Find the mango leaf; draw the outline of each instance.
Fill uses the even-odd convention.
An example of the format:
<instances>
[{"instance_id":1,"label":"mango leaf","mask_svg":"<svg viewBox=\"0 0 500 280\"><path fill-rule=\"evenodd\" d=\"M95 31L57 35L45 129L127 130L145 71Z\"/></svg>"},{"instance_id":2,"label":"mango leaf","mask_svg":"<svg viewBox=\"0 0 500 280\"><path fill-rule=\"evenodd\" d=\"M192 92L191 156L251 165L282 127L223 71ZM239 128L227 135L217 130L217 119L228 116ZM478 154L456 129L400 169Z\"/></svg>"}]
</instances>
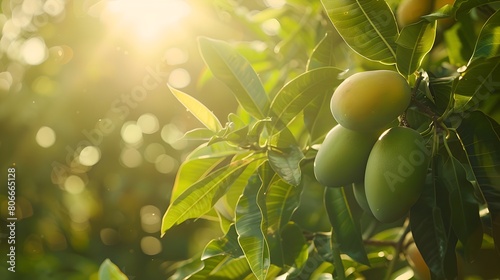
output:
<instances>
[{"instance_id":1,"label":"mango leaf","mask_svg":"<svg viewBox=\"0 0 500 280\"><path fill-rule=\"evenodd\" d=\"M227 157L241 153L243 151L229 145L225 142L220 142L209 146L203 144L198 147L189 154L186 159L181 165L176 175L171 197L171 201L173 201L183 192L194 183L207 175Z\"/></svg>"},{"instance_id":2,"label":"mango leaf","mask_svg":"<svg viewBox=\"0 0 500 280\"><path fill-rule=\"evenodd\" d=\"M289 223L284 226L281 235L282 244L284 260L285 264L289 267L293 268L293 273L290 273L290 277L297 275L301 272L308 258L309 254L308 249L308 245L306 241L301 228L297 225L293 223Z\"/></svg>"},{"instance_id":3,"label":"mango leaf","mask_svg":"<svg viewBox=\"0 0 500 280\"><path fill-rule=\"evenodd\" d=\"M397 67L400 73L406 76L413 74L420 66L424 58L433 47L436 34L436 26L435 22L432 24L424 20L407 26L403 28L397 40L396 39L397 47L396 53L397 55Z\"/></svg>"},{"instance_id":4,"label":"mango leaf","mask_svg":"<svg viewBox=\"0 0 500 280\"><path fill-rule=\"evenodd\" d=\"M283 228L289 222L292 215L298 206L300 201L301 189L295 186L293 186L280 179L271 184L266 194L266 203L268 223L268 230L272 232L280 232Z\"/></svg>"},{"instance_id":5,"label":"mango leaf","mask_svg":"<svg viewBox=\"0 0 500 280\"><path fill-rule=\"evenodd\" d=\"M273 100L270 107L270 112L272 119L271 130L271 134L281 131L285 127L310 103L318 96L328 95L328 93L333 91L337 85L342 81L336 78L343 71L336 68L330 67L322 67L303 73L285 85L277 94Z\"/></svg>"},{"instance_id":6,"label":"mango leaf","mask_svg":"<svg viewBox=\"0 0 500 280\"><path fill-rule=\"evenodd\" d=\"M280 148L279 150L273 149L268 150L268 159L270 164L273 169L284 181L293 186L299 186L301 179L301 175L300 162L304 157L303 153L299 147L295 145L293 145L288 148Z\"/></svg>"},{"instance_id":7,"label":"mango leaf","mask_svg":"<svg viewBox=\"0 0 500 280\"><path fill-rule=\"evenodd\" d=\"M183 92L168 85L169 89L173 94L184 106L187 109L207 128L214 132L217 132L222 129L222 125L214 114L203 104L199 101L193 97Z\"/></svg>"},{"instance_id":8,"label":"mango leaf","mask_svg":"<svg viewBox=\"0 0 500 280\"><path fill-rule=\"evenodd\" d=\"M460 139L465 150L473 172L474 178L478 185L487 204L491 221L492 235L498 252L500 252L500 155L500 125L480 111L474 111L467 118L463 119L461 124L457 129Z\"/></svg>"},{"instance_id":9,"label":"mango leaf","mask_svg":"<svg viewBox=\"0 0 500 280\"><path fill-rule=\"evenodd\" d=\"M359 227L354 220L343 188L325 188L325 204L332 228L336 232L336 236L340 251L348 255L357 262L364 264L369 265L369 261L365 250Z\"/></svg>"},{"instance_id":10,"label":"mango leaf","mask_svg":"<svg viewBox=\"0 0 500 280\"><path fill-rule=\"evenodd\" d=\"M244 257L234 259L230 259L221 266L217 267L214 271L210 273L210 277L207 279L245 279L252 276L252 272L249 267L248 263Z\"/></svg>"},{"instance_id":11,"label":"mango leaf","mask_svg":"<svg viewBox=\"0 0 500 280\"><path fill-rule=\"evenodd\" d=\"M199 217L210 211L215 204L227 191L233 183L245 169L252 159L233 162L213 172L209 175L196 182L178 196L169 206L163 217L162 224L162 237L168 229L189 219Z\"/></svg>"},{"instance_id":12,"label":"mango leaf","mask_svg":"<svg viewBox=\"0 0 500 280\"><path fill-rule=\"evenodd\" d=\"M464 247L466 257L472 256L480 249L482 242L482 227L479 215L479 204L475 196L475 191L473 186L467 179L466 172L461 163L450 154L446 159L438 161L438 173L442 175L438 178L447 189L449 194L449 200L451 211L451 223L454 231Z\"/></svg>"},{"instance_id":13,"label":"mango leaf","mask_svg":"<svg viewBox=\"0 0 500 280\"><path fill-rule=\"evenodd\" d=\"M494 3L492 2L497 2L499 1L491 0L456 0L453 6L453 7L455 18L460 19L466 17L470 12L473 8L484 5Z\"/></svg>"},{"instance_id":14,"label":"mango leaf","mask_svg":"<svg viewBox=\"0 0 500 280\"><path fill-rule=\"evenodd\" d=\"M441 186L437 180L440 175L437 171L438 161L438 157L434 157L431 163L432 174L428 174L424 189L419 199L410 210L410 227L416 244L431 272L438 279L455 279L457 270L455 250L457 239L451 227L451 216L448 199L449 195L445 187Z\"/></svg>"},{"instance_id":15,"label":"mango leaf","mask_svg":"<svg viewBox=\"0 0 500 280\"><path fill-rule=\"evenodd\" d=\"M186 132L179 140L208 140L216 134L211 130L206 128L196 128Z\"/></svg>"},{"instance_id":16,"label":"mango leaf","mask_svg":"<svg viewBox=\"0 0 500 280\"><path fill-rule=\"evenodd\" d=\"M252 271L257 279L262 280L266 278L266 275L271 263L269 249L264 231L266 227L265 224L265 203L263 193L264 186L262 185L262 181L258 173L254 173L250 178L246 187L236 207L236 230L238 234L238 241Z\"/></svg>"},{"instance_id":17,"label":"mango leaf","mask_svg":"<svg viewBox=\"0 0 500 280\"><path fill-rule=\"evenodd\" d=\"M478 59L473 62L460 77L454 88L454 99L455 97L454 111L459 113L476 109L480 103L486 101L492 94L498 94L500 87L500 58L491 58L487 59Z\"/></svg>"},{"instance_id":18,"label":"mango leaf","mask_svg":"<svg viewBox=\"0 0 500 280\"><path fill-rule=\"evenodd\" d=\"M337 32L327 32L318 44L317 44L309 58L307 64L307 71L317 68L326 67L340 67L345 68L343 62L349 58L344 49L347 48L340 37Z\"/></svg>"},{"instance_id":19,"label":"mango leaf","mask_svg":"<svg viewBox=\"0 0 500 280\"><path fill-rule=\"evenodd\" d=\"M323 96L319 96L314 99L304 110L304 121L305 125L309 132L310 136L311 143L314 144L322 142L322 141L326 135L337 123L332 114L330 108L330 103L333 91Z\"/></svg>"},{"instance_id":20,"label":"mango leaf","mask_svg":"<svg viewBox=\"0 0 500 280\"><path fill-rule=\"evenodd\" d=\"M486 22L483 26L480 33L475 46L474 52L469 62L469 64L474 60L478 58L487 58L496 57L500 55L500 11L496 11Z\"/></svg>"},{"instance_id":21,"label":"mango leaf","mask_svg":"<svg viewBox=\"0 0 500 280\"><path fill-rule=\"evenodd\" d=\"M235 226L233 223L224 237L210 241L206 246L201 257L202 260L216 256L221 255L231 256L233 258L238 258L243 256L243 252L240 247L238 241L238 237Z\"/></svg>"},{"instance_id":22,"label":"mango leaf","mask_svg":"<svg viewBox=\"0 0 500 280\"><path fill-rule=\"evenodd\" d=\"M268 97L258 76L247 60L228 44L222 41L211 39L204 37L200 37L198 41L202 56L205 62L215 76L224 83L231 89L239 103L245 110L257 119L263 119L268 111L269 103Z\"/></svg>"},{"instance_id":23,"label":"mango leaf","mask_svg":"<svg viewBox=\"0 0 500 280\"><path fill-rule=\"evenodd\" d=\"M396 46L395 41L398 35L398 28L392 11L386 1L370 0L323 0L321 1L330 20L338 32L344 40L354 51L370 60L379 61L385 64L394 64L396 61Z\"/></svg>"},{"instance_id":24,"label":"mango leaf","mask_svg":"<svg viewBox=\"0 0 500 280\"><path fill-rule=\"evenodd\" d=\"M108 259L105 259L101 265L98 272L98 276L100 280L128 280L128 277L120 271L120 269L113 263Z\"/></svg>"}]
</instances>

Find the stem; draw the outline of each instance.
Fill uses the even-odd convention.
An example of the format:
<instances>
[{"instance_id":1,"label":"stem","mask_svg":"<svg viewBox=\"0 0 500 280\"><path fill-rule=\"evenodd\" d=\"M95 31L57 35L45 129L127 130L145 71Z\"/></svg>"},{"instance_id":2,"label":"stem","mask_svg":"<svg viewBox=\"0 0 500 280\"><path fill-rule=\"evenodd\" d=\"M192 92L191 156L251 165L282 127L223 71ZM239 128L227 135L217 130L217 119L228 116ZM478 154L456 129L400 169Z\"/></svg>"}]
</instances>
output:
<instances>
[{"instance_id":1,"label":"stem","mask_svg":"<svg viewBox=\"0 0 500 280\"><path fill-rule=\"evenodd\" d=\"M386 280L390 280L391 276L394 271L396 265L399 260L399 256L401 253L403 249L403 244L407 234L409 233L410 229L408 220L406 220L405 223L404 228L400 231L398 239L396 243L395 250L393 258L390 263L388 269L384 278Z\"/></svg>"},{"instance_id":2,"label":"stem","mask_svg":"<svg viewBox=\"0 0 500 280\"><path fill-rule=\"evenodd\" d=\"M332 228L331 235L331 247L333 255L334 273L337 275L331 275L334 276L334 279L344 280L346 279L345 272L341 257L341 254L335 231Z\"/></svg>"}]
</instances>

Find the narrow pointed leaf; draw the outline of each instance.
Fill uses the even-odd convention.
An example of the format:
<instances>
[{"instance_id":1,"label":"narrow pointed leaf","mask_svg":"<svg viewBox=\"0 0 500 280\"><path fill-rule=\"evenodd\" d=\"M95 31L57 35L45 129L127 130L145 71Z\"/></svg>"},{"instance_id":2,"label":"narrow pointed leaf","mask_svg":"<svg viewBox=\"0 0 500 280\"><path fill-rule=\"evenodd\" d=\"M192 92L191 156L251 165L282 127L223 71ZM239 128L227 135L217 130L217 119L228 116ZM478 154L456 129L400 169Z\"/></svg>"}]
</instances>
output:
<instances>
[{"instance_id":1,"label":"narrow pointed leaf","mask_svg":"<svg viewBox=\"0 0 500 280\"><path fill-rule=\"evenodd\" d=\"M477 59L470 65L455 84L454 91L455 104L454 105L454 112L463 113L464 111L476 109L481 103L486 101L491 96L500 92L500 58L490 58L488 59Z\"/></svg>"},{"instance_id":2,"label":"narrow pointed leaf","mask_svg":"<svg viewBox=\"0 0 500 280\"><path fill-rule=\"evenodd\" d=\"M459 19L464 17L468 15L473 8L487 4L489 4L495 2L500 2L497 0L456 0L453 6L454 14L455 14L455 18Z\"/></svg>"},{"instance_id":3,"label":"narrow pointed leaf","mask_svg":"<svg viewBox=\"0 0 500 280\"><path fill-rule=\"evenodd\" d=\"M249 180L247 186L236 207L236 230L238 234L238 241L252 271L257 279L261 280L265 280L270 264L270 255L266 237L263 230L265 222L265 203L263 200L263 193L261 193L264 187L257 172Z\"/></svg>"},{"instance_id":4,"label":"narrow pointed leaf","mask_svg":"<svg viewBox=\"0 0 500 280\"><path fill-rule=\"evenodd\" d=\"M233 258L238 258L244 255L238 243L238 236L234 224L232 224L224 237L210 241L206 246L201 257L202 260L212 257L220 255L225 255L230 256Z\"/></svg>"},{"instance_id":5,"label":"narrow pointed leaf","mask_svg":"<svg viewBox=\"0 0 500 280\"><path fill-rule=\"evenodd\" d=\"M286 265L294 269L292 274L290 276L298 275L302 270L307 260L309 255L308 248L308 244L305 238L301 228L297 225L293 223L289 223L284 226L281 234L284 262Z\"/></svg>"},{"instance_id":6,"label":"narrow pointed leaf","mask_svg":"<svg viewBox=\"0 0 500 280\"><path fill-rule=\"evenodd\" d=\"M500 253L500 125L492 119L480 112L476 111L471 113L468 117L463 120L457 131L463 146L464 147L473 172L474 177L486 201L491 219L491 226L496 249Z\"/></svg>"},{"instance_id":7,"label":"narrow pointed leaf","mask_svg":"<svg viewBox=\"0 0 500 280\"><path fill-rule=\"evenodd\" d=\"M472 61L478 58L485 58L496 57L500 55L500 10L497 10L486 22L483 26L476 43L475 47L474 52L470 60Z\"/></svg>"},{"instance_id":8,"label":"narrow pointed leaf","mask_svg":"<svg viewBox=\"0 0 500 280\"><path fill-rule=\"evenodd\" d=\"M181 165L176 175L171 197L171 201L173 201L183 192L194 183L207 175L225 159L225 158L242 152L242 151L228 145L224 142L220 142L209 146L205 144L201 145L191 152L186 159Z\"/></svg>"},{"instance_id":9,"label":"narrow pointed leaf","mask_svg":"<svg viewBox=\"0 0 500 280\"><path fill-rule=\"evenodd\" d=\"M295 146L291 146L290 148L282 148L280 151L272 149L268 151L268 156L269 162L271 166L278 175L286 182L293 186L298 186L301 180L301 176L300 161L305 157L299 147Z\"/></svg>"},{"instance_id":10,"label":"narrow pointed leaf","mask_svg":"<svg viewBox=\"0 0 500 280\"><path fill-rule=\"evenodd\" d=\"M289 222L293 213L298 206L300 201L301 189L296 186L292 186L281 179L271 184L266 195L266 204L268 220L268 227L271 232L280 232L283 227Z\"/></svg>"},{"instance_id":11,"label":"narrow pointed leaf","mask_svg":"<svg viewBox=\"0 0 500 280\"><path fill-rule=\"evenodd\" d=\"M396 46L395 41L398 35L398 28L392 11L386 1L370 0L321 0L322 3L329 18L338 32L352 49L359 54L371 60L378 61L387 64L394 64L396 61Z\"/></svg>"},{"instance_id":12,"label":"narrow pointed leaf","mask_svg":"<svg viewBox=\"0 0 500 280\"><path fill-rule=\"evenodd\" d=\"M437 171L438 159L436 156L431 164L433 173L428 175L424 189L419 199L410 210L410 225L413 237L417 246L430 270L438 279L454 279L456 276L456 263L455 248L457 240L451 227L451 216L448 199L449 195L445 187L439 184L437 180L439 174Z\"/></svg>"},{"instance_id":13,"label":"narrow pointed leaf","mask_svg":"<svg viewBox=\"0 0 500 280\"><path fill-rule=\"evenodd\" d=\"M206 128L196 128L194 129L186 132L179 140L208 140L215 135L214 131L211 130Z\"/></svg>"},{"instance_id":14,"label":"narrow pointed leaf","mask_svg":"<svg viewBox=\"0 0 500 280\"><path fill-rule=\"evenodd\" d=\"M228 165L217 170L192 185L178 196L169 206L163 218L162 225L162 235L171 227L192 218L198 218L211 210L214 205L227 191L232 184L239 176L251 161L243 161L232 162Z\"/></svg>"},{"instance_id":15,"label":"narrow pointed leaf","mask_svg":"<svg viewBox=\"0 0 500 280\"><path fill-rule=\"evenodd\" d=\"M98 272L99 278L99 279L104 280L128 280L128 277L120 271L120 269L113 263L108 259L106 259L101 265Z\"/></svg>"},{"instance_id":16,"label":"narrow pointed leaf","mask_svg":"<svg viewBox=\"0 0 500 280\"><path fill-rule=\"evenodd\" d=\"M356 261L364 264L369 265L369 261L365 250L359 226L353 217L344 192L344 188L325 188L325 204L330 221L333 229L336 233L337 241L341 252L346 254Z\"/></svg>"},{"instance_id":17,"label":"narrow pointed leaf","mask_svg":"<svg viewBox=\"0 0 500 280\"><path fill-rule=\"evenodd\" d=\"M285 85L277 94L271 103L270 112L272 119L271 134L278 132L285 127L317 97L319 96L328 95L329 93L334 91L335 87L342 81L337 78L342 71L336 68L330 67L322 67L303 73Z\"/></svg>"},{"instance_id":18,"label":"narrow pointed leaf","mask_svg":"<svg viewBox=\"0 0 500 280\"><path fill-rule=\"evenodd\" d=\"M418 23L412 24L405 27L401 32L396 42L397 44L397 67L400 73L407 76L415 72L420 66L426 54L431 50L434 43L436 33L435 22L432 24L426 21L419 21Z\"/></svg>"},{"instance_id":19,"label":"narrow pointed leaf","mask_svg":"<svg viewBox=\"0 0 500 280\"><path fill-rule=\"evenodd\" d=\"M465 250L466 257L471 256L477 252L481 246L482 242L482 234L483 234L481 222L479 215L479 204L475 196L475 191L473 185L466 179L466 171L458 160L450 155L444 162L439 162L438 170L443 185L448 189L449 195L449 200L451 211L451 222L455 233L463 245Z\"/></svg>"},{"instance_id":20,"label":"narrow pointed leaf","mask_svg":"<svg viewBox=\"0 0 500 280\"><path fill-rule=\"evenodd\" d=\"M169 88L173 94L184 106L187 109L207 128L214 132L216 132L222 129L222 125L214 114L203 104L199 101L193 97L179 90L169 86Z\"/></svg>"},{"instance_id":21,"label":"narrow pointed leaf","mask_svg":"<svg viewBox=\"0 0 500 280\"><path fill-rule=\"evenodd\" d=\"M199 44L201 53L207 65L214 75L231 89L239 103L245 110L257 119L263 119L267 112L269 105L269 99L258 76L247 60L228 44L222 41L211 39L204 37L199 37Z\"/></svg>"}]
</instances>

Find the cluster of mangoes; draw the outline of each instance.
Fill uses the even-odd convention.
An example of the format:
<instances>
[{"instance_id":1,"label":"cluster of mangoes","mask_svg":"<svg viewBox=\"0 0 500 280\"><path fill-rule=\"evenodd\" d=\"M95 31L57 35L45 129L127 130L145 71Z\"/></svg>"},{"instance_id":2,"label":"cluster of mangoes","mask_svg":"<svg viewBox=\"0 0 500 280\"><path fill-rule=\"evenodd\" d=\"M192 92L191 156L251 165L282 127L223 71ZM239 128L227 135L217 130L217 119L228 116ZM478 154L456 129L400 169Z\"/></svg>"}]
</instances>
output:
<instances>
[{"instance_id":1,"label":"cluster of mangoes","mask_svg":"<svg viewBox=\"0 0 500 280\"><path fill-rule=\"evenodd\" d=\"M320 183L328 187L340 187L353 185L356 199L363 209L372 213L380 222L393 222L404 216L419 197L424 186L430 154L421 135L416 131L410 128L399 126L390 127L391 123L406 110L411 100L411 89L405 78L395 71L383 70L356 73L345 79L336 89L331 99L330 110L338 124L327 134L317 153L314 164L315 176Z\"/></svg>"}]
</instances>

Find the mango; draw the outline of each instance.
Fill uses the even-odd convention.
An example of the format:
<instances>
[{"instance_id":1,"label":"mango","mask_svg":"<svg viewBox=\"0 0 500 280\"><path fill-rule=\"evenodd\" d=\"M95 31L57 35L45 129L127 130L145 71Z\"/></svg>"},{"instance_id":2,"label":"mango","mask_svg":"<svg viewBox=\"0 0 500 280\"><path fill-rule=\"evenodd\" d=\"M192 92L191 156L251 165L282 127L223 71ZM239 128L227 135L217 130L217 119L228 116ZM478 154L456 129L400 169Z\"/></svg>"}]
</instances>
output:
<instances>
[{"instance_id":1,"label":"mango","mask_svg":"<svg viewBox=\"0 0 500 280\"><path fill-rule=\"evenodd\" d=\"M415 243L410 243L406 249L405 251L405 255L408 262L410 266L414 272L414 278L418 280L430 280L431 276L429 268L427 265Z\"/></svg>"},{"instance_id":2,"label":"mango","mask_svg":"<svg viewBox=\"0 0 500 280\"><path fill-rule=\"evenodd\" d=\"M376 70L356 73L344 80L336 89L331 99L330 108L333 115L337 122L346 128L357 131L370 131L379 130L401 115L409 105L411 98L411 89L404 77L395 71L387 70Z\"/></svg>"},{"instance_id":3,"label":"mango","mask_svg":"<svg viewBox=\"0 0 500 280\"><path fill-rule=\"evenodd\" d=\"M354 197L359 206L367 213L371 214L371 211L368 204L365 191L364 183L362 182L357 182L359 183L354 183L352 184Z\"/></svg>"},{"instance_id":4,"label":"mango","mask_svg":"<svg viewBox=\"0 0 500 280\"><path fill-rule=\"evenodd\" d=\"M370 153L366 166L365 177L364 182L366 195L369 206L375 218L382 222L393 222L405 216L411 207L418 199L423 189L430 159L431 153L426 146L423 137L416 131L412 129L404 127L394 127L385 131L380 137L374 145Z\"/></svg>"},{"instance_id":5,"label":"mango","mask_svg":"<svg viewBox=\"0 0 500 280\"><path fill-rule=\"evenodd\" d=\"M396 19L398 24L400 28L402 28L410 24L415 23L419 21L423 15L430 14L432 11L432 0L403 0L398 6L396 12Z\"/></svg>"},{"instance_id":6,"label":"mango","mask_svg":"<svg viewBox=\"0 0 500 280\"><path fill-rule=\"evenodd\" d=\"M363 133L347 129L340 125L337 125L328 132L328 133L319 149L314 162L314 173L318 182L327 187L340 187L351 184L354 182L358 182L363 180L366 164L370 152L380 133L376 132L368 133Z\"/></svg>"}]
</instances>

